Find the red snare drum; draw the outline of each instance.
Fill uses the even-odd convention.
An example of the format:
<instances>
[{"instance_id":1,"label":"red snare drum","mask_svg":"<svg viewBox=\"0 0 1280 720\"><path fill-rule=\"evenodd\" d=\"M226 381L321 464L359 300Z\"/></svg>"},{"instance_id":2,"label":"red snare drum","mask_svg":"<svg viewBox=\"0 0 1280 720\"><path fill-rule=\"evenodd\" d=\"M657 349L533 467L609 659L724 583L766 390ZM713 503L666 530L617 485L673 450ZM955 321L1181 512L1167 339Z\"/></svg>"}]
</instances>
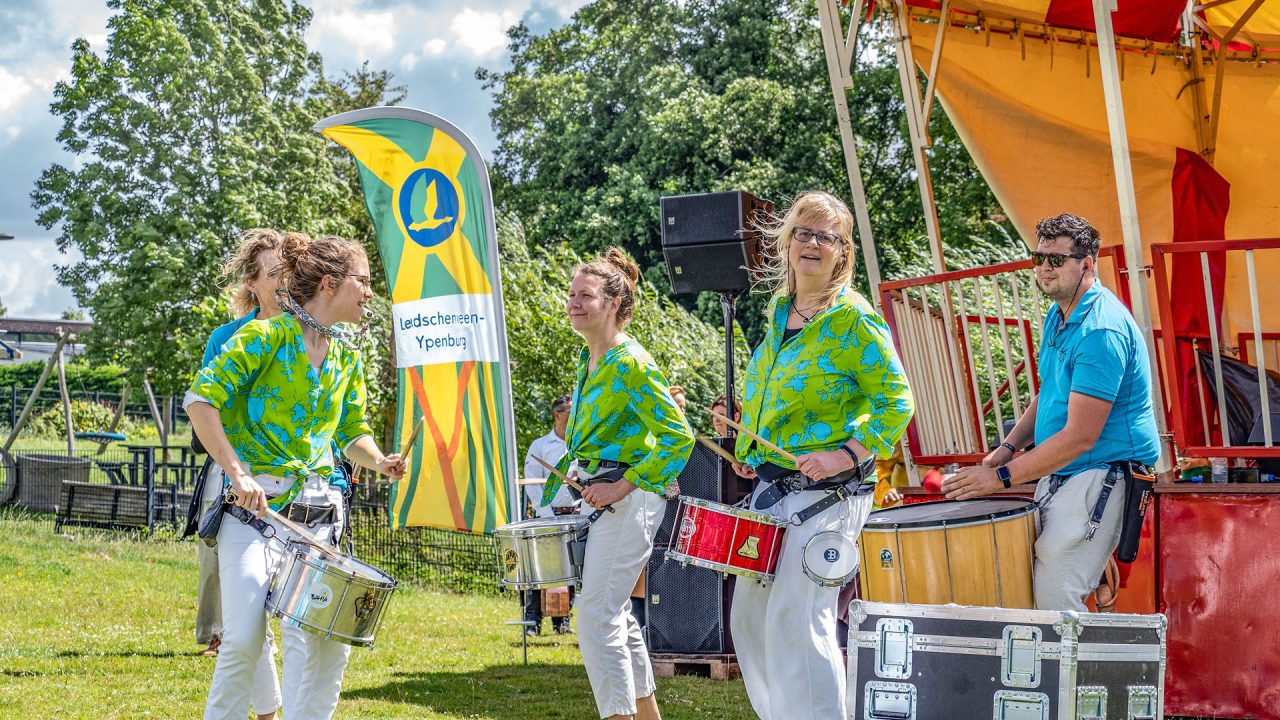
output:
<instances>
[{"instance_id":1,"label":"red snare drum","mask_svg":"<svg viewBox=\"0 0 1280 720\"><path fill-rule=\"evenodd\" d=\"M785 532L784 523L767 515L706 500L681 496L679 518L665 557L687 564L764 581L772 581L780 554L781 542Z\"/></svg>"}]
</instances>

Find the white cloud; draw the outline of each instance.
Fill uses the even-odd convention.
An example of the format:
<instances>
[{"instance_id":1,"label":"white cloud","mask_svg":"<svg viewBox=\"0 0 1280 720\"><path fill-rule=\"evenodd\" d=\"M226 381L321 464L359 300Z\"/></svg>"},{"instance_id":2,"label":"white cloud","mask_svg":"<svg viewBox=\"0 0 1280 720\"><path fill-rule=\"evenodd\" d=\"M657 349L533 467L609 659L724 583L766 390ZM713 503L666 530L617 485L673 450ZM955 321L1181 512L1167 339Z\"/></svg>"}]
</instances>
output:
<instances>
[{"instance_id":1,"label":"white cloud","mask_svg":"<svg viewBox=\"0 0 1280 720\"><path fill-rule=\"evenodd\" d=\"M450 31L456 46L478 56L485 56L495 54L503 50L508 42L505 30L519 20L520 12L480 12L467 8L455 16L450 23Z\"/></svg>"},{"instance_id":2,"label":"white cloud","mask_svg":"<svg viewBox=\"0 0 1280 720\"><path fill-rule=\"evenodd\" d=\"M398 18L396 12L375 12L345 9L349 6L317 2L308 40L315 46L341 47L344 51L360 59L377 59L392 53L396 48L396 28L403 24L403 18Z\"/></svg>"},{"instance_id":3,"label":"white cloud","mask_svg":"<svg viewBox=\"0 0 1280 720\"><path fill-rule=\"evenodd\" d=\"M438 56L442 54L447 47L447 43L444 40L437 38L427 41L422 47L423 53L429 56Z\"/></svg>"},{"instance_id":4,"label":"white cloud","mask_svg":"<svg viewBox=\"0 0 1280 720\"><path fill-rule=\"evenodd\" d=\"M401 57L398 63L402 71L409 72L416 66L418 58L414 53L410 52Z\"/></svg>"},{"instance_id":5,"label":"white cloud","mask_svg":"<svg viewBox=\"0 0 1280 720\"><path fill-rule=\"evenodd\" d=\"M32 83L25 78L10 72L3 67L0 67L0 112L7 112L19 106L34 89Z\"/></svg>"}]
</instances>

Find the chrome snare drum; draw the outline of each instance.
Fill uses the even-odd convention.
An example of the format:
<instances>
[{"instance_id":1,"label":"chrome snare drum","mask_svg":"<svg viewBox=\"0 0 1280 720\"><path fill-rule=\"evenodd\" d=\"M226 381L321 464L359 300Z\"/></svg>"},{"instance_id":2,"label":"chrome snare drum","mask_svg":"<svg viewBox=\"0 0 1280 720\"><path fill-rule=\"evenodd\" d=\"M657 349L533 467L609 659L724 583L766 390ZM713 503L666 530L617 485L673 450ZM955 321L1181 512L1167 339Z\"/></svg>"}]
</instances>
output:
<instances>
[{"instance_id":1,"label":"chrome snare drum","mask_svg":"<svg viewBox=\"0 0 1280 720\"><path fill-rule=\"evenodd\" d=\"M493 533L498 541L504 577L500 581L502 586L524 590L557 587L576 583L579 579L579 572L570 551L570 544L581 529L588 524L587 518L579 515L562 515L548 518L533 518L501 526Z\"/></svg>"},{"instance_id":2,"label":"chrome snare drum","mask_svg":"<svg viewBox=\"0 0 1280 720\"><path fill-rule=\"evenodd\" d=\"M281 618L282 625L292 625L329 639L353 646L371 647L388 602L397 584L394 579L372 566L350 557L335 562L311 544L294 541L287 543L284 555L272 578L265 603L268 612Z\"/></svg>"}]
</instances>

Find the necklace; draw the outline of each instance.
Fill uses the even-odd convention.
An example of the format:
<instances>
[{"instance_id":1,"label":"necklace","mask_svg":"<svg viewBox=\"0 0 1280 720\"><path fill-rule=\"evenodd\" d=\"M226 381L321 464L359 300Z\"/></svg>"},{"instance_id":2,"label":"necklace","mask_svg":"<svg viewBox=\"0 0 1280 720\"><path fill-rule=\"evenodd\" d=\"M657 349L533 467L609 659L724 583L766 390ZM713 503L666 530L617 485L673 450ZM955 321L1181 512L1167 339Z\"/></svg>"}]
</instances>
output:
<instances>
[{"instance_id":1,"label":"necklace","mask_svg":"<svg viewBox=\"0 0 1280 720\"><path fill-rule=\"evenodd\" d=\"M801 318L806 325L815 317L819 310L818 306L811 307L811 312L809 315L805 315L799 308L793 298L792 310Z\"/></svg>"},{"instance_id":2,"label":"necklace","mask_svg":"<svg viewBox=\"0 0 1280 720\"><path fill-rule=\"evenodd\" d=\"M364 312L366 320L359 328L349 329L324 326L317 321L299 305L296 302L283 286L276 290L277 299L282 309L294 315L304 325L325 337L349 343L367 331L372 312L366 308Z\"/></svg>"}]
</instances>

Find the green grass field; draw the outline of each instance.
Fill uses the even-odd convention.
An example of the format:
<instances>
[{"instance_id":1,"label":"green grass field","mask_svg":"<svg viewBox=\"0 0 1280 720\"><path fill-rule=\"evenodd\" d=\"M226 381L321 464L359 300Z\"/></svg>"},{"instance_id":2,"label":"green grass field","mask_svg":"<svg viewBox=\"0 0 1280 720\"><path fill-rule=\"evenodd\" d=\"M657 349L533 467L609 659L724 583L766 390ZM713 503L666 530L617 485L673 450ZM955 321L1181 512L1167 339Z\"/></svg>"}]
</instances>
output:
<instances>
[{"instance_id":1,"label":"green grass field","mask_svg":"<svg viewBox=\"0 0 1280 720\"><path fill-rule=\"evenodd\" d=\"M193 630L197 566L193 543L142 539L138 536L68 528L65 535L54 534L52 519L0 508L0 718L199 718L215 660L199 656ZM521 664L521 646L517 627L502 624L520 616L514 597L466 596L411 588L397 592L374 649L354 649L337 714L338 718L375 718L531 720L596 717L574 636L543 636L530 642L528 667ZM680 677L659 680L659 700L666 719L752 717L741 682Z\"/></svg>"}]
</instances>

